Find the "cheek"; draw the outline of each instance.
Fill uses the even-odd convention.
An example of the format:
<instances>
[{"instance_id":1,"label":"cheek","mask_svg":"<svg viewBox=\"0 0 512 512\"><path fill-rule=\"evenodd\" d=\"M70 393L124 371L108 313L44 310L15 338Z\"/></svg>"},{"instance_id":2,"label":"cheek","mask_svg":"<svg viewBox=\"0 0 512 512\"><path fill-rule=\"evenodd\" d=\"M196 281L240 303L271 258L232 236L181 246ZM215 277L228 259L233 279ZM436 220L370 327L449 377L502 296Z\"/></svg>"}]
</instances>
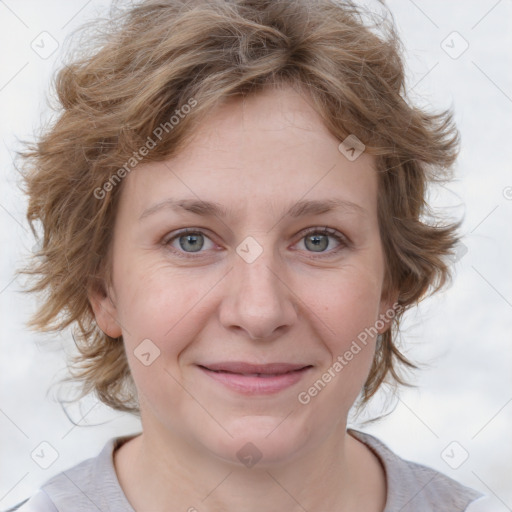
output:
<instances>
[{"instance_id":1,"label":"cheek","mask_svg":"<svg viewBox=\"0 0 512 512\"><path fill-rule=\"evenodd\" d=\"M121 279L116 287L120 301L118 305L118 315L126 333L124 337L126 345L133 350L143 340L147 338L153 341L162 351L178 353L184 348L196 329L200 328L200 324L197 320L207 303L207 296L219 279L205 271L171 268L164 263L145 265L132 262L119 267ZM173 340L172 346L167 342Z\"/></svg>"},{"instance_id":2,"label":"cheek","mask_svg":"<svg viewBox=\"0 0 512 512\"><path fill-rule=\"evenodd\" d=\"M188 270L169 269L166 265L140 266L133 262L118 273L123 276L116 288L119 298L118 314L123 327L123 336L130 369L138 391L141 405L153 409L153 404L164 403L171 407L178 407L183 399L183 389L179 384L183 379L178 363L180 355L198 335L204 323L205 308L207 304L208 293L218 280L206 274L199 276ZM159 415L159 410L153 410L153 414Z\"/></svg>"},{"instance_id":3,"label":"cheek","mask_svg":"<svg viewBox=\"0 0 512 512\"><path fill-rule=\"evenodd\" d=\"M305 303L313 305L313 313L317 312L318 338L323 341L326 357L321 361L323 382L327 383L338 399L346 397L342 402L350 403L358 394L369 372L373 359L377 334L375 330L375 323L378 318L381 288L380 283L377 279L373 279L371 273L364 269L352 267L333 275L321 292L318 288L314 291L305 292Z\"/></svg>"},{"instance_id":4,"label":"cheek","mask_svg":"<svg viewBox=\"0 0 512 512\"><path fill-rule=\"evenodd\" d=\"M366 328L374 324L378 317L380 306L381 280L373 276L371 272L366 268L351 266L334 273L324 281L324 286L315 288L304 288L304 302L309 305L313 305L319 316L323 321L331 344L343 348L350 339L355 338Z\"/></svg>"}]
</instances>

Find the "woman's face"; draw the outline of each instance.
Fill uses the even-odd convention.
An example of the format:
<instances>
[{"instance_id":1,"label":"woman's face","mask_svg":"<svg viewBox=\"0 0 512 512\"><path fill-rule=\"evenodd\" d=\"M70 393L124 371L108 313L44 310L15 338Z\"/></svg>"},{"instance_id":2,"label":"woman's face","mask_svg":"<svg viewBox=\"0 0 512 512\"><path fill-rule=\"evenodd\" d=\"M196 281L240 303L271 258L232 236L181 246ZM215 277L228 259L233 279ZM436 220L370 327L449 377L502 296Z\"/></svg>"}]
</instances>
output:
<instances>
[{"instance_id":1,"label":"woman's face","mask_svg":"<svg viewBox=\"0 0 512 512\"><path fill-rule=\"evenodd\" d=\"M225 104L204 122L185 151L166 162L141 163L125 179L113 236L113 284L109 298L97 296L91 298L99 326L111 336L123 335L128 361L138 390L144 434L186 440L191 446L226 460L243 463L247 454L270 464L286 460L311 449L345 426L348 412L366 380L373 358L376 336L368 336L364 345L360 334L377 323L383 333L381 320L394 301L382 302L384 263L377 218L377 179L373 158L364 153L352 162L337 148L341 142L330 134L308 102L291 88L264 92Z\"/></svg>"}]
</instances>

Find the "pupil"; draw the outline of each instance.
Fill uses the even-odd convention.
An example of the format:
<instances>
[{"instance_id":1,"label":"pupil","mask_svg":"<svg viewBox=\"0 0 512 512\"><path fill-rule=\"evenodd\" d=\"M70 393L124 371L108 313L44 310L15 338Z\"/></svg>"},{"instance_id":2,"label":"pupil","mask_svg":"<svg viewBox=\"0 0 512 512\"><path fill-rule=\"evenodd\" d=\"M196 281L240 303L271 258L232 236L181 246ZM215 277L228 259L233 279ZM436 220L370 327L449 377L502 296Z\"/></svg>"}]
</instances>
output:
<instances>
[{"instance_id":1,"label":"pupil","mask_svg":"<svg viewBox=\"0 0 512 512\"><path fill-rule=\"evenodd\" d=\"M182 249L186 250L191 249L192 252L196 252L200 250L202 248L203 244L198 238L203 235L197 234L199 235L185 235L181 237L180 238L180 245ZM184 244L182 241L184 238L186 241ZM187 244L189 244L188 248Z\"/></svg>"},{"instance_id":2,"label":"pupil","mask_svg":"<svg viewBox=\"0 0 512 512\"><path fill-rule=\"evenodd\" d=\"M200 234L195 235L184 235L179 238L180 242L180 245L183 250L191 250L191 252L196 252L200 250L203 246L203 242L198 238L203 236ZM306 246L316 252L320 252L326 249L328 245L328 240L326 235L311 235L306 238ZM184 238L186 240L184 244L183 242Z\"/></svg>"},{"instance_id":3,"label":"pupil","mask_svg":"<svg viewBox=\"0 0 512 512\"><path fill-rule=\"evenodd\" d=\"M320 252L326 249L328 244L327 236L323 235L311 235L308 237L306 237L306 246L308 246L308 242L312 242L312 246L314 251L316 252ZM318 248L320 248L320 251L317 251Z\"/></svg>"}]
</instances>

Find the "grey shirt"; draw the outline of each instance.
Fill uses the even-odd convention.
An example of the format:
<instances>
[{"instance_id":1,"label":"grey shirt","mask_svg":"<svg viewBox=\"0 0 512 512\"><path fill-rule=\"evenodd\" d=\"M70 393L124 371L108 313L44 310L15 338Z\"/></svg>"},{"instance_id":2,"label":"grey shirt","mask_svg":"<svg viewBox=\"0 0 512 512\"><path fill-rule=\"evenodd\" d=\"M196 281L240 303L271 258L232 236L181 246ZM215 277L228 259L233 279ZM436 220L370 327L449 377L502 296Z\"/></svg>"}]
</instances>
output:
<instances>
[{"instance_id":1,"label":"grey shirt","mask_svg":"<svg viewBox=\"0 0 512 512\"><path fill-rule=\"evenodd\" d=\"M116 475L113 459L114 450L133 436L125 436L110 439L97 457L88 459L58 474L46 482L36 494L18 508L12 509L21 512L135 512L123 492ZM382 462L386 475L387 497L384 512L459 512L466 511L469 503L484 495L479 492L464 486L434 469L400 458L378 439L366 433L349 429L350 434L368 446Z\"/></svg>"}]
</instances>

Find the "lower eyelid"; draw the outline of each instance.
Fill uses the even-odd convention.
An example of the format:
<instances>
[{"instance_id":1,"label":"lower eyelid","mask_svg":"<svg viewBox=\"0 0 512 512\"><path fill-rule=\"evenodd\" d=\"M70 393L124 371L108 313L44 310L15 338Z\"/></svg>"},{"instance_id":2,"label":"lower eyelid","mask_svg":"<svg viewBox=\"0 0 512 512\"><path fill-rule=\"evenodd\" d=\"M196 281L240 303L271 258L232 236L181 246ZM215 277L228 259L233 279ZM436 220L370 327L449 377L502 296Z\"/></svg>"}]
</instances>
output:
<instances>
[{"instance_id":1,"label":"lower eyelid","mask_svg":"<svg viewBox=\"0 0 512 512\"><path fill-rule=\"evenodd\" d=\"M319 233L334 239L338 244L338 246L328 250L317 252L304 250L310 255L317 255L320 257L324 256L332 255L345 248L348 247L349 243L343 236L330 233L323 233L319 232ZM313 231L309 233L302 236L298 243L302 242L306 237L317 232Z\"/></svg>"},{"instance_id":2,"label":"lower eyelid","mask_svg":"<svg viewBox=\"0 0 512 512\"><path fill-rule=\"evenodd\" d=\"M333 249L316 253L313 251L304 251L312 255L318 254L320 256L333 254L346 247L350 244L348 241L341 233L335 232L325 232L325 228L321 228L319 229L314 229L302 234L298 241L292 245L296 245L302 241L308 236L314 234L319 234L330 237L337 241L339 245ZM210 236L201 230L188 230L179 232L170 237L164 239L163 244L166 248L170 246L174 250L181 255L188 255L184 257L193 257L198 256L205 252L212 249L201 250L194 252L187 252L181 249L171 246L171 243L179 239L180 237L188 235L202 235L207 240L211 242L212 244L217 245Z\"/></svg>"},{"instance_id":3,"label":"lower eyelid","mask_svg":"<svg viewBox=\"0 0 512 512\"><path fill-rule=\"evenodd\" d=\"M190 231L185 231L177 233L169 238L164 239L163 244L165 246L171 246L172 243L187 235L202 235L204 239L215 245L216 245L214 241L205 233L201 231L196 231L188 230ZM196 252L187 252L174 247L172 248L176 250L183 254L188 254L190 255L199 254L206 251L201 250Z\"/></svg>"}]
</instances>

